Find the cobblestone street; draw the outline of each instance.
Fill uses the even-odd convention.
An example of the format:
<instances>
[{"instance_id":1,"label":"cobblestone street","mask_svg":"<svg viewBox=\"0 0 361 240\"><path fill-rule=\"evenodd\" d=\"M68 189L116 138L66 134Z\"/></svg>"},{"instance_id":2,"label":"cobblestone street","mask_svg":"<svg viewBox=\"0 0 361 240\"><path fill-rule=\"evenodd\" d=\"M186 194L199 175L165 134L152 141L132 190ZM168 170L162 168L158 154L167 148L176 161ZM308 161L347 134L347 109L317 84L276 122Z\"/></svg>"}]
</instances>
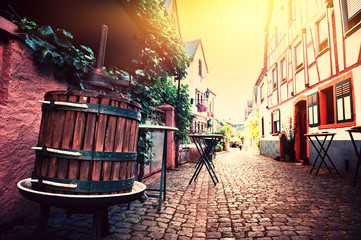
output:
<instances>
[{"instance_id":1,"label":"cobblestone street","mask_svg":"<svg viewBox=\"0 0 361 240\"><path fill-rule=\"evenodd\" d=\"M361 180L356 188L352 187L352 175L343 173L340 177L321 170L318 176L309 175L310 166L304 166L291 163L279 162L255 153L231 149L230 153L220 153L214 161L219 182L215 187L204 167L195 183L187 185L194 171L195 163L182 165L178 171L169 171L167 177L167 199L163 206L162 211L158 213L156 199L150 198L145 203L133 202L130 209L126 211L127 205L111 206L109 213L111 236L103 239L252 239L256 238L269 239L361 239ZM63 213L55 218L53 213L44 235L44 239L90 239L90 231L92 219L91 215L74 215L68 218ZM32 233L35 226L35 224L15 227L7 232L1 239L25 239ZM145 180L153 186L157 181L152 182L157 176Z\"/></svg>"}]
</instances>

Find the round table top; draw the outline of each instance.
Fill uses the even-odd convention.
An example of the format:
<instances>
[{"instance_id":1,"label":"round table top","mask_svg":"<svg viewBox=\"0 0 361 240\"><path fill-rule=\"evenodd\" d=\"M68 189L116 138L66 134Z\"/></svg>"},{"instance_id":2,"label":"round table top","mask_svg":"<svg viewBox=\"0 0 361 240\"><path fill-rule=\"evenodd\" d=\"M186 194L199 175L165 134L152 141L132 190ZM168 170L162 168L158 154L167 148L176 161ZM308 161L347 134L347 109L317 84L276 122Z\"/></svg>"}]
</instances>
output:
<instances>
[{"instance_id":1,"label":"round table top","mask_svg":"<svg viewBox=\"0 0 361 240\"><path fill-rule=\"evenodd\" d=\"M304 136L324 136L335 135L336 133L321 132L317 133L314 133L304 134Z\"/></svg>"},{"instance_id":2,"label":"round table top","mask_svg":"<svg viewBox=\"0 0 361 240\"><path fill-rule=\"evenodd\" d=\"M39 190L32 189L32 182L36 182L39 180L28 178L18 182L17 186L21 195L30 200L43 204L45 204L62 208L93 208L109 206L115 204L128 203L132 201L139 200L146 190L146 186L142 182L135 181L131 192L126 193L106 194L101 195L87 194L78 194L52 193Z\"/></svg>"},{"instance_id":3,"label":"round table top","mask_svg":"<svg viewBox=\"0 0 361 240\"><path fill-rule=\"evenodd\" d=\"M204 138L219 137L223 137L223 135L221 134L190 134L187 136L192 137Z\"/></svg>"},{"instance_id":4,"label":"round table top","mask_svg":"<svg viewBox=\"0 0 361 240\"><path fill-rule=\"evenodd\" d=\"M173 131L178 131L178 128L167 126L154 125L148 124L140 124L139 127L139 129L149 131L162 131L166 130Z\"/></svg>"},{"instance_id":5,"label":"round table top","mask_svg":"<svg viewBox=\"0 0 361 240\"><path fill-rule=\"evenodd\" d=\"M356 126L352 127L350 129L346 129L346 131L351 132L361 132L361 126Z\"/></svg>"}]
</instances>

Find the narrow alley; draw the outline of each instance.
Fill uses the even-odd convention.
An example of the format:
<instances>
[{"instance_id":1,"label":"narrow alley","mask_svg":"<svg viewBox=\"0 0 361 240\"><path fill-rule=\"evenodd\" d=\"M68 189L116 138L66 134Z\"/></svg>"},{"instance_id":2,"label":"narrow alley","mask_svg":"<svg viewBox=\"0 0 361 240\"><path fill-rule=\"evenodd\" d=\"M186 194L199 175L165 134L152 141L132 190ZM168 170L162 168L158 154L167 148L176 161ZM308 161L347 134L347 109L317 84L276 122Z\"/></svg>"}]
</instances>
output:
<instances>
[{"instance_id":1,"label":"narrow alley","mask_svg":"<svg viewBox=\"0 0 361 240\"><path fill-rule=\"evenodd\" d=\"M194 164L183 164L178 171L169 171L167 177L167 199L163 206L162 211L158 212L156 199L150 198L145 203L133 202L129 211L126 204L111 207L109 213L111 236L103 239L252 239L256 238L267 239L360 239L361 233L361 181L356 188L352 187L352 175L343 173L341 177L330 174L322 169L317 177L309 174L310 166L304 166L291 163L281 162L261 156L257 153L242 151L238 149L230 149L230 153L219 153L214 161L219 182L215 187L204 167L196 181L190 185L187 185L194 171ZM90 215L74 215L69 218L61 211L56 211L51 213L47 228L44 234L44 239L89 239L92 219ZM25 239L30 236L35 226L35 222L17 227L2 235L0 239ZM154 175L146 180L148 186L156 184L158 176Z\"/></svg>"}]
</instances>

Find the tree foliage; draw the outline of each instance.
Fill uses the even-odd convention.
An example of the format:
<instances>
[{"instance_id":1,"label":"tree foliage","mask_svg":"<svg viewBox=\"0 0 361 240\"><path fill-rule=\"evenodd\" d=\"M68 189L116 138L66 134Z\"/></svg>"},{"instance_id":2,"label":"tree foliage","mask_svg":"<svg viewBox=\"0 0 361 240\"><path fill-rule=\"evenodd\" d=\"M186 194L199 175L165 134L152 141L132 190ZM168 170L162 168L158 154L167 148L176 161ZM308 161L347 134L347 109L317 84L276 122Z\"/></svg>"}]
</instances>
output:
<instances>
[{"instance_id":1,"label":"tree foliage","mask_svg":"<svg viewBox=\"0 0 361 240\"><path fill-rule=\"evenodd\" d=\"M228 125L227 122L224 122L224 126L220 129L217 131L224 136L223 137L226 142L230 141L230 134L232 131L232 126Z\"/></svg>"},{"instance_id":2,"label":"tree foliage","mask_svg":"<svg viewBox=\"0 0 361 240\"><path fill-rule=\"evenodd\" d=\"M175 118L176 126L180 130L176 132L176 137L178 140L182 140L186 139L189 132L189 128L191 125L190 119L192 116L191 109L191 105L189 100L188 85L181 85L178 97L178 91L177 87L173 84L173 80L169 78L159 78L156 85L156 91L157 95L155 99L157 100L159 105L166 104L172 105L175 109Z\"/></svg>"}]
</instances>

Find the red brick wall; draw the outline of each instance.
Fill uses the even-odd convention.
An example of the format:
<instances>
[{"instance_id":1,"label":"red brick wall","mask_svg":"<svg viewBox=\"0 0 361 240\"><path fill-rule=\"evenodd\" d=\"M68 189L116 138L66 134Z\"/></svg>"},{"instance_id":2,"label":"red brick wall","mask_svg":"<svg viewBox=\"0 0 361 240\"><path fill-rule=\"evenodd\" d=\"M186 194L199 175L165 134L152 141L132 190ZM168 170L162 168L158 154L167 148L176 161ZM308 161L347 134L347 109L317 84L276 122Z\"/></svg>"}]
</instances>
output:
<instances>
[{"instance_id":1,"label":"red brick wall","mask_svg":"<svg viewBox=\"0 0 361 240\"><path fill-rule=\"evenodd\" d=\"M66 82L53 78L53 71L51 67L41 66L33 61L32 50L20 39L14 36L0 28L0 137L0 207L0 226L6 223L22 218L32 211L37 210L34 203L31 203L20 195L17 189L16 185L19 180L30 177L33 167L35 156L34 151L30 148L36 145L37 141L41 115L41 105L37 101L43 98L46 92L52 90L63 90L67 89ZM37 212L32 216L37 217L39 213Z\"/></svg>"}]
</instances>

